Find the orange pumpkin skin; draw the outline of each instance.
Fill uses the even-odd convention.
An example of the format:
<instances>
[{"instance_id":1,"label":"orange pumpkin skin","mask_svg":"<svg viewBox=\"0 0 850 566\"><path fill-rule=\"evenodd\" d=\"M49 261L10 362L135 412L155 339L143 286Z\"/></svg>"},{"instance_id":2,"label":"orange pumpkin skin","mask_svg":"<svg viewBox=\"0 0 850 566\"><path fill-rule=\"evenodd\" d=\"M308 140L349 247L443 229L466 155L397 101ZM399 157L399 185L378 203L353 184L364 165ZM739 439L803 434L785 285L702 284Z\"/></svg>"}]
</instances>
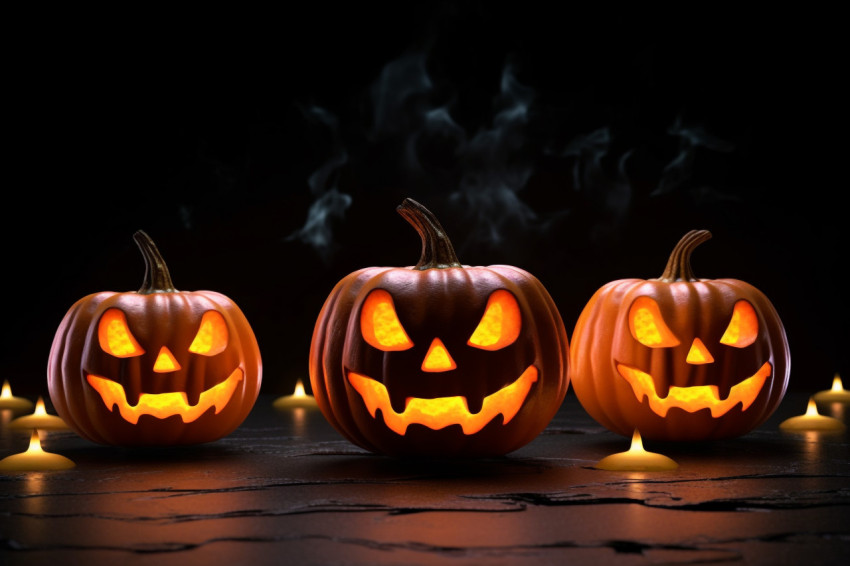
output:
<instances>
[{"instance_id":1,"label":"orange pumpkin skin","mask_svg":"<svg viewBox=\"0 0 850 566\"><path fill-rule=\"evenodd\" d=\"M141 231L134 236L144 255L147 267L145 285L137 292L99 292L81 298L67 312L56 331L48 360L48 385L51 400L57 412L80 436L100 444L123 446L161 446L205 443L228 435L242 423L252 409L261 385L262 365L258 344L249 323L237 305L225 295L212 291L176 291L171 283L170 275L152 241ZM99 328L115 313L122 313L125 321L116 323L138 346L138 351L120 357L105 351ZM190 352L206 316L216 318L225 330L217 350L203 354ZM177 403L165 416L157 417L145 406L158 401ZM179 367L154 370L164 347ZM92 385L100 380L120 392L117 399L105 397ZM214 404L208 403L211 393L224 388L227 393Z\"/></svg>"},{"instance_id":2,"label":"orange pumpkin skin","mask_svg":"<svg viewBox=\"0 0 850 566\"><path fill-rule=\"evenodd\" d=\"M692 231L682 238L673 253L663 276L657 280L627 279L610 282L596 291L579 316L571 340L571 375L576 396L589 415L609 430L630 438L636 428L644 438L667 441L698 441L742 436L764 422L779 405L787 388L790 370L790 353L784 328L774 307L763 293L746 282L733 279L694 279L688 258L695 247L712 236L706 231ZM649 322L657 320L658 328L669 330L679 344L647 346L636 338ZM754 323L749 330L739 326L737 344L729 337L736 306ZM652 333L653 340L661 340L664 330ZM696 397L686 408L685 395ZM640 322L629 322L636 313ZM708 351L701 359L697 350Z\"/></svg>"},{"instance_id":3,"label":"orange pumpkin skin","mask_svg":"<svg viewBox=\"0 0 850 566\"><path fill-rule=\"evenodd\" d=\"M351 442L372 452L396 456L476 457L502 455L522 447L543 431L560 407L568 387L569 348L565 328L554 302L539 280L524 270L511 266L469 267L458 264L450 244L430 211L407 198L398 211L419 230L423 240L423 258L416 268L371 267L355 271L338 282L323 305L313 332L309 365L312 388L320 409L331 424ZM487 351L470 345L470 338L485 313L491 295L506 292L516 299L521 326L513 342ZM397 317L411 341L404 351L385 351L365 340L361 317L371 294L377 290L390 294ZM410 404L448 397L464 397L471 418L440 425L412 422L401 432L390 427L387 413L405 414L406 400L417 399ZM484 399L533 373L536 378L512 415L508 419ZM388 405L372 410L352 380L351 373L386 390ZM424 370L424 361L437 338L456 366L450 369Z\"/></svg>"}]
</instances>

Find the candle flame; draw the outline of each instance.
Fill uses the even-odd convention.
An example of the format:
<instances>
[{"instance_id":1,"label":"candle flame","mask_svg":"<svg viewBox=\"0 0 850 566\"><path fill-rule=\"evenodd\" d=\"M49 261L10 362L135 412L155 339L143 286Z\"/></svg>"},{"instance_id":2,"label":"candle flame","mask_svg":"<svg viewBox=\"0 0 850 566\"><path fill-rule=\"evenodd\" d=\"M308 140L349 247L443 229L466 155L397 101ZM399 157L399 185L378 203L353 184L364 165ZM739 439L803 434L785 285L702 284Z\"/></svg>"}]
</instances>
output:
<instances>
[{"instance_id":1,"label":"candle flame","mask_svg":"<svg viewBox=\"0 0 850 566\"><path fill-rule=\"evenodd\" d=\"M299 379L296 384L294 394L292 394L296 397L306 397L305 388L304 388L302 380Z\"/></svg>"},{"instance_id":2,"label":"candle flame","mask_svg":"<svg viewBox=\"0 0 850 566\"><path fill-rule=\"evenodd\" d=\"M30 442L27 453L44 453L44 452L41 446L39 435L37 430L33 430Z\"/></svg>"},{"instance_id":3,"label":"candle flame","mask_svg":"<svg viewBox=\"0 0 850 566\"><path fill-rule=\"evenodd\" d=\"M645 452L643 445L641 437L639 432L636 428L632 438L631 445L629 451L632 452Z\"/></svg>"},{"instance_id":4,"label":"candle flame","mask_svg":"<svg viewBox=\"0 0 850 566\"><path fill-rule=\"evenodd\" d=\"M808 402L807 409L805 415L808 416L818 416L819 414L814 398L810 397Z\"/></svg>"},{"instance_id":5,"label":"candle flame","mask_svg":"<svg viewBox=\"0 0 850 566\"><path fill-rule=\"evenodd\" d=\"M844 391L842 381L839 374L837 373L836 373L833 380L832 389L830 389L834 392L840 392Z\"/></svg>"},{"instance_id":6,"label":"candle flame","mask_svg":"<svg viewBox=\"0 0 850 566\"><path fill-rule=\"evenodd\" d=\"M46 415L47 413L46 411L44 402L42 397L39 397L34 411L33 414L36 415Z\"/></svg>"},{"instance_id":7,"label":"candle flame","mask_svg":"<svg viewBox=\"0 0 850 566\"><path fill-rule=\"evenodd\" d=\"M12 397L11 388L9 383L8 380L5 380L2 387L2 393L0 393L0 397L5 398L10 398Z\"/></svg>"}]
</instances>

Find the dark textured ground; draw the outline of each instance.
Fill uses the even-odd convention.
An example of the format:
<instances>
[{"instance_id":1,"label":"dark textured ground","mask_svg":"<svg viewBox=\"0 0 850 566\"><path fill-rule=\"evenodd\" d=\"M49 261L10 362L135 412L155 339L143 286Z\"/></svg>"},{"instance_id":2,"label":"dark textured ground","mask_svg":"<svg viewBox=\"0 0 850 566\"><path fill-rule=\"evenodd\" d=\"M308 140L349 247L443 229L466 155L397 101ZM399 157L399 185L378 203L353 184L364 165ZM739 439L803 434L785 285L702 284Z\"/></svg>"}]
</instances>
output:
<instances>
[{"instance_id":1,"label":"dark textured ground","mask_svg":"<svg viewBox=\"0 0 850 566\"><path fill-rule=\"evenodd\" d=\"M70 471L0 475L0 563L4 565L90 564L253 564L670 564L717 563L833 565L850 560L850 455L848 435L788 434L777 429L782 419L805 412L806 396L790 394L770 421L744 438L690 446L645 442L646 448L673 457L681 466L676 472L635 473L602 471L592 467L601 457L627 449L629 441L601 428L586 415L570 391L560 413L543 434L527 446L503 458L461 462L396 460L365 453L339 436L318 413L277 413L272 407L273 397L261 396L250 418L231 436L207 445L179 449L129 450L93 445L69 432L49 433L44 448L72 458L78 465ZM0 435L1 457L27 449L28 434L7 429L7 414ZM836 413L847 422L847 409Z\"/></svg>"}]
</instances>

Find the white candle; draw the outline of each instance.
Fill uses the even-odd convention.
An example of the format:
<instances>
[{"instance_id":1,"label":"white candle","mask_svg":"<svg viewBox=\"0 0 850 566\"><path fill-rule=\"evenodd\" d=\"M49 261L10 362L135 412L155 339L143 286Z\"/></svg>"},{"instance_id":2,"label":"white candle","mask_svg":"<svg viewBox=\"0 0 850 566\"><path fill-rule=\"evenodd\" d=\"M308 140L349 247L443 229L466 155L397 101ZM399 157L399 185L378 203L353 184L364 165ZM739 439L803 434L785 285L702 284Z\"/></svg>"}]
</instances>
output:
<instances>
[{"instance_id":1,"label":"white candle","mask_svg":"<svg viewBox=\"0 0 850 566\"><path fill-rule=\"evenodd\" d=\"M659 471L674 470L678 468L678 464L670 458L661 454L646 451L643 446L639 431L635 430L632 437L631 446L629 451L612 454L599 461L596 465L596 469L630 471Z\"/></svg>"},{"instance_id":2,"label":"white candle","mask_svg":"<svg viewBox=\"0 0 850 566\"><path fill-rule=\"evenodd\" d=\"M318 404L314 397L306 393L303 384L302 380L298 379L297 383L293 394L279 397L273 403L274 408L279 409L300 408L318 408Z\"/></svg>"},{"instance_id":3,"label":"white candle","mask_svg":"<svg viewBox=\"0 0 850 566\"><path fill-rule=\"evenodd\" d=\"M806 414L787 419L780 424L780 429L788 431L832 431L839 432L846 429L846 425L841 421L836 418L819 414L814 399L810 398L808 404Z\"/></svg>"},{"instance_id":4,"label":"white candle","mask_svg":"<svg viewBox=\"0 0 850 566\"><path fill-rule=\"evenodd\" d=\"M850 403L850 391L844 389L840 376L837 372L834 376L832 387L831 389L822 391L815 393L813 397L816 402L839 402Z\"/></svg>"},{"instance_id":5,"label":"white candle","mask_svg":"<svg viewBox=\"0 0 850 566\"><path fill-rule=\"evenodd\" d=\"M76 465L73 461L61 455L44 451L41 447L38 431L34 430L31 437L29 448L25 452L9 456L0 460L0 471L33 471L69 469Z\"/></svg>"},{"instance_id":6,"label":"white candle","mask_svg":"<svg viewBox=\"0 0 850 566\"><path fill-rule=\"evenodd\" d=\"M46 412L45 405L42 398L39 396L34 412L31 414L19 417L11 421L10 428L15 428L20 429L25 428L47 430L64 430L69 429L68 425L59 417L55 415L51 415Z\"/></svg>"},{"instance_id":7,"label":"white candle","mask_svg":"<svg viewBox=\"0 0 850 566\"><path fill-rule=\"evenodd\" d=\"M16 411L23 411L31 409L33 407L33 403L28 399L12 395L11 388L7 379L3 384L0 394L0 410L5 409Z\"/></svg>"}]
</instances>

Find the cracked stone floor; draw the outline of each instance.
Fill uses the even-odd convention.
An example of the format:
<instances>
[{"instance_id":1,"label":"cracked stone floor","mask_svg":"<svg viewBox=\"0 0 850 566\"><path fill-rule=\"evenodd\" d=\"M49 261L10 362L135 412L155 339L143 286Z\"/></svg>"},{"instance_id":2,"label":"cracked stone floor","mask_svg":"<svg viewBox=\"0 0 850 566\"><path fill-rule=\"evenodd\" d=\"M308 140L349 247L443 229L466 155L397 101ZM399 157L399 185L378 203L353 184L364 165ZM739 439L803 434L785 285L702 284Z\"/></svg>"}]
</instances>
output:
<instances>
[{"instance_id":1,"label":"cracked stone floor","mask_svg":"<svg viewBox=\"0 0 850 566\"><path fill-rule=\"evenodd\" d=\"M272 397L261 395L247 421L231 435L216 442L191 447L136 450L95 445L69 432L48 432L43 447L73 459L77 467L67 471L0 473L0 563L4 565L141 564L171 565L218 564L446 564L450 565L571 564L603 565L718 563L815 566L850 563L850 434L788 433L777 428L783 419L805 413L807 397L791 391L771 419L752 433L736 439L688 445L643 441L646 449L673 457L681 466L676 471L647 473L604 471L593 467L604 456L628 449L629 441L595 424L570 392L559 414L536 440L506 457L465 461L410 461L374 455L355 447L333 430L318 411L276 411ZM29 433L8 429L8 413L0 430L0 458L26 450ZM834 406L830 410L847 423L847 406Z\"/></svg>"}]
</instances>

